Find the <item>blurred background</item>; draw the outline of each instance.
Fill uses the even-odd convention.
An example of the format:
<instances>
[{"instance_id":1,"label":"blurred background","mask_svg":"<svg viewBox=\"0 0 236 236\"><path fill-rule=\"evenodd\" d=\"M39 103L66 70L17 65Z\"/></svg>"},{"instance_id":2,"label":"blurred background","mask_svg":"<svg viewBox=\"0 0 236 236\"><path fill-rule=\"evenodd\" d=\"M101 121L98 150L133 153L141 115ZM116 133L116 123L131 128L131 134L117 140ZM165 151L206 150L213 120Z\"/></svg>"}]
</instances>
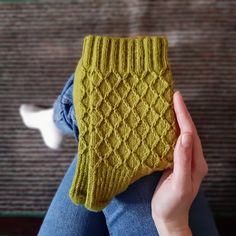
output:
<instances>
[{"instance_id":1,"label":"blurred background","mask_svg":"<svg viewBox=\"0 0 236 236\"><path fill-rule=\"evenodd\" d=\"M162 35L168 37L169 43L169 58L175 82L175 89L181 91L195 123L198 129L209 168L209 173L202 184L216 220L221 235L236 235L235 227L236 219L236 2L228 0L223 1L211 0L180 1L176 0L162 1L123 0L119 1L91 0L64 1L56 0L27 0L4 1L0 0L0 235L36 235L48 207L65 172L77 150L76 143L73 137L67 137L62 149L57 151L48 149L45 145L38 131L26 128L23 124L19 112L19 106L23 103L31 103L42 106L51 107L70 75L74 71L81 54L83 37L88 34L95 34L117 36L146 35Z\"/></svg>"}]
</instances>

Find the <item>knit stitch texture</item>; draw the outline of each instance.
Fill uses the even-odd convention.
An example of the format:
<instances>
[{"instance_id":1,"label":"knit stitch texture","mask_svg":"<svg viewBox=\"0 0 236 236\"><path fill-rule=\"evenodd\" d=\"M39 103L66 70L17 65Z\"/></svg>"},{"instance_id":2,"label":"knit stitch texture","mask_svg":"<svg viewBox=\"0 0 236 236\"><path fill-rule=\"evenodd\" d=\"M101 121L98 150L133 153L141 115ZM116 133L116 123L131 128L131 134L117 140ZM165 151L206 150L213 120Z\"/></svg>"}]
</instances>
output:
<instances>
[{"instance_id":1,"label":"knit stitch texture","mask_svg":"<svg viewBox=\"0 0 236 236\"><path fill-rule=\"evenodd\" d=\"M84 38L82 55L76 68L73 89L73 97L76 118L79 130L78 159L75 173L69 194L72 201L76 204L83 204L88 210L99 211L106 207L114 196L126 190L130 184L142 177L158 170L163 170L173 165L173 153L177 138L177 123L173 107L173 80L167 53L168 47L167 38L156 36L116 37L92 35L88 35Z\"/></svg>"}]
</instances>

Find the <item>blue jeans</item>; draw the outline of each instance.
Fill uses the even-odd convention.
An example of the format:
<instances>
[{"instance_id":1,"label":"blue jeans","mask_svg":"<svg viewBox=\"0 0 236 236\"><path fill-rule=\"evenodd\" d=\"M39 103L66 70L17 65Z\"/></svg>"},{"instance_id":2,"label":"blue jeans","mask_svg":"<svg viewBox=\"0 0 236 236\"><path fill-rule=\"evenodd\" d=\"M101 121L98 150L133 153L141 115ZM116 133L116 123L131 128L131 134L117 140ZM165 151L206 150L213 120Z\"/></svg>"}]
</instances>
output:
<instances>
[{"instance_id":1,"label":"blue jeans","mask_svg":"<svg viewBox=\"0 0 236 236\"><path fill-rule=\"evenodd\" d=\"M134 183L130 185L126 191L114 197L110 204L100 212L92 212L88 210L82 205L74 205L71 201L68 194L76 167L77 156L76 154L62 181L50 205L39 232L39 236L73 236L77 235L86 236L99 236L107 235L118 236L122 235L129 236L154 236L158 235L154 222L151 215L151 200L156 186L161 176L162 172L157 172L143 177ZM58 97L54 104L54 120L56 124L65 134L73 135L78 142L79 131L76 122L72 96L74 75L72 74L66 84L62 92ZM206 236L214 236L219 235L211 212L206 199L201 188L191 207L189 215L189 222L193 235Z\"/></svg>"}]
</instances>

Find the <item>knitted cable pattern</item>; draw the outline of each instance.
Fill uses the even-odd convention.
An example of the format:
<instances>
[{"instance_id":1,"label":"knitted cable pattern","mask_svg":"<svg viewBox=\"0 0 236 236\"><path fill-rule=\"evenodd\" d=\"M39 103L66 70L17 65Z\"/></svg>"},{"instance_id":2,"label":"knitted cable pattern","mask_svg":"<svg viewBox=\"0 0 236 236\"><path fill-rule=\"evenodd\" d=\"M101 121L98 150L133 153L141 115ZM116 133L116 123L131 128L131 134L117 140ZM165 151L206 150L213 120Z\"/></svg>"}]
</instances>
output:
<instances>
[{"instance_id":1,"label":"knitted cable pattern","mask_svg":"<svg viewBox=\"0 0 236 236\"><path fill-rule=\"evenodd\" d=\"M89 35L84 38L82 55L76 68L73 89L73 96L76 118L79 129L78 160L74 177L69 194L72 201L76 204L83 204L88 209L95 211L100 211L111 201L114 196L126 190L130 184L142 177L158 170L163 170L173 165L173 153L177 138L177 124L173 108L173 81L167 53L168 43L166 37L152 36L139 36L132 38Z\"/></svg>"}]
</instances>

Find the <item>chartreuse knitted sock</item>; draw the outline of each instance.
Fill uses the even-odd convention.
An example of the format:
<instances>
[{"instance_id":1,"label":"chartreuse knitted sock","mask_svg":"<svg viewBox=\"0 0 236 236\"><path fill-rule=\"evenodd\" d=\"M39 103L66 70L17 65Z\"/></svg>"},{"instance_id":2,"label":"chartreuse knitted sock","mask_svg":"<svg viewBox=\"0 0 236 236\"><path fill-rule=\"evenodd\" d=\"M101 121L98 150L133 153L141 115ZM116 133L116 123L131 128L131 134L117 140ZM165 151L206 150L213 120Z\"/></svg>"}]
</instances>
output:
<instances>
[{"instance_id":1,"label":"chartreuse knitted sock","mask_svg":"<svg viewBox=\"0 0 236 236\"><path fill-rule=\"evenodd\" d=\"M166 37L152 36L139 36L131 38L89 35L84 38L82 55L76 68L73 89L73 95L76 118L79 129L78 160L74 177L69 194L72 201L76 204L83 204L88 209L95 211L100 211L111 201L114 196L126 190L130 184L142 177L158 170L162 170L172 166L174 146L177 140L177 123L173 108L173 81L167 53L168 43Z\"/></svg>"}]
</instances>

